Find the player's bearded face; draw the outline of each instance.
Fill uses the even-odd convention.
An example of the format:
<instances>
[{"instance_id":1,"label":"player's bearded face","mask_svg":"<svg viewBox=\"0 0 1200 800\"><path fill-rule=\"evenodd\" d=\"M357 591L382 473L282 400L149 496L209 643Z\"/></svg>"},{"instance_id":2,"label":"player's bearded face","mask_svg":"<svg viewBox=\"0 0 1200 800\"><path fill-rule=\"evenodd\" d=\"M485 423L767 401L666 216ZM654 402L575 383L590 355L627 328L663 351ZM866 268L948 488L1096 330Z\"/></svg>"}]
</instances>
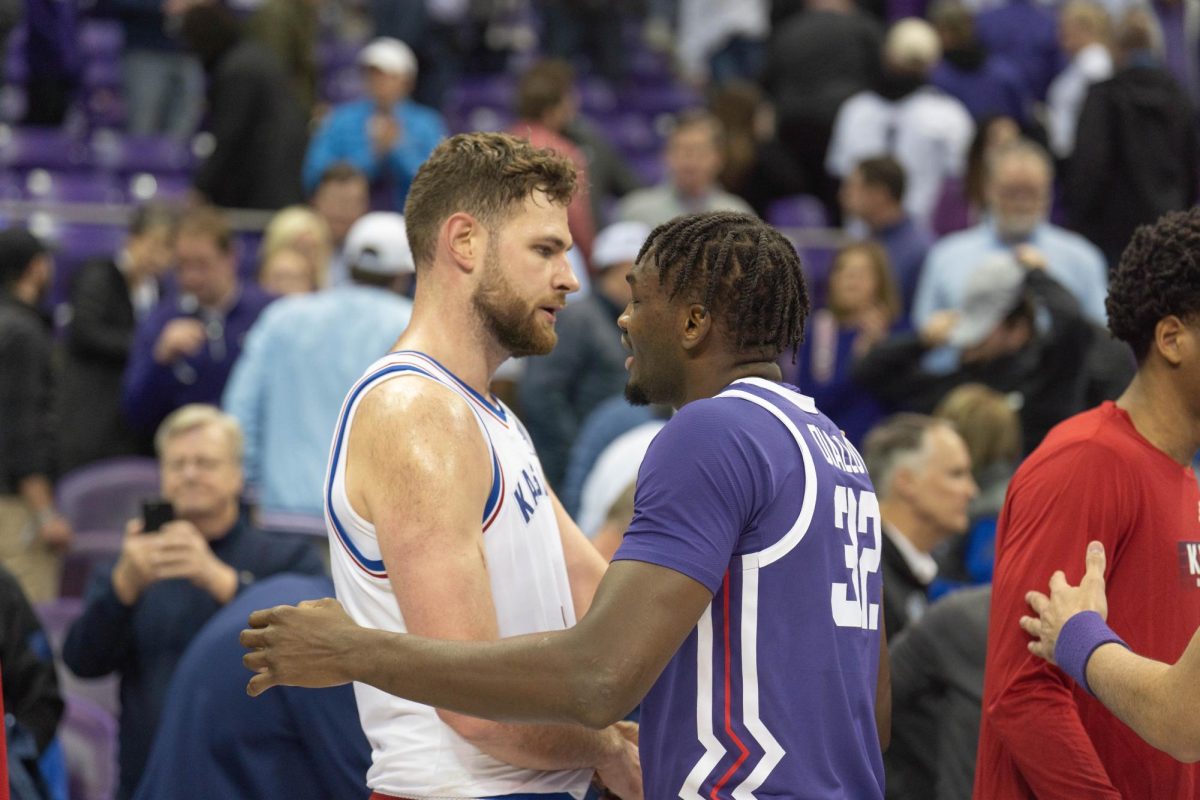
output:
<instances>
[{"instance_id":1,"label":"player's bearded face","mask_svg":"<svg viewBox=\"0 0 1200 800\"><path fill-rule=\"evenodd\" d=\"M548 354L557 343L557 336L552 323L545 322L539 309L546 301L544 297L525 299L505 274L494 239L488 246L482 278L472 298L473 306L488 329L504 349L516 357ZM561 305L566 298L557 295L550 303Z\"/></svg>"}]
</instances>

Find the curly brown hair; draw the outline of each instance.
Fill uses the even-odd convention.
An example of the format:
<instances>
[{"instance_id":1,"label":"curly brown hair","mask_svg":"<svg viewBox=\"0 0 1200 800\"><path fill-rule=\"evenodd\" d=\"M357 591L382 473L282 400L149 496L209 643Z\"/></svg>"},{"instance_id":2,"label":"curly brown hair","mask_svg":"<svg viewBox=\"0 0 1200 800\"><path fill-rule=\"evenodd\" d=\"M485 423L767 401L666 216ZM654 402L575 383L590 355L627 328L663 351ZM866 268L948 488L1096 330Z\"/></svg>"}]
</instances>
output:
<instances>
[{"instance_id":1,"label":"curly brown hair","mask_svg":"<svg viewBox=\"0 0 1200 800\"><path fill-rule=\"evenodd\" d=\"M500 226L521 202L536 191L543 191L553 203L568 205L576 190L577 178L573 163L550 150L535 148L526 140L502 133L471 133L455 135L442 142L419 169L412 183L404 209L407 234L417 270L421 271L432 263L441 224L454 213L466 212L488 227Z\"/></svg>"},{"instance_id":2,"label":"curly brown hair","mask_svg":"<svg viewBox=\"0 0 1200 800\"><path fill-rule=\"evenodd\" d=\"M678 217L654 229L638 256L638 262L652 255L663 287L671 279L668 296L673 299L686 292L696 292L701 303L733 333L737 350L770 349L775 356L800 344L810 305L800 259L792 243L778 231L753 215L730 212L712 212Z\"/></svg>"},{"instance_id":3,"label":"curly brown hair","mask_svg":"<svg viewBox=\"0 0 1200 800\"><path fill-rule=\"evenodd\" d=\"M1200 207L1186 211L1168 213L1152 225L1138 227L1111 276L1106 305L1109 329L1113 336L1129 344L1140 364L1147 357L1154 342L1157 323L1165 317L1173 315L1190 322L1200 317Z\"/></svg>"}]
</instances>

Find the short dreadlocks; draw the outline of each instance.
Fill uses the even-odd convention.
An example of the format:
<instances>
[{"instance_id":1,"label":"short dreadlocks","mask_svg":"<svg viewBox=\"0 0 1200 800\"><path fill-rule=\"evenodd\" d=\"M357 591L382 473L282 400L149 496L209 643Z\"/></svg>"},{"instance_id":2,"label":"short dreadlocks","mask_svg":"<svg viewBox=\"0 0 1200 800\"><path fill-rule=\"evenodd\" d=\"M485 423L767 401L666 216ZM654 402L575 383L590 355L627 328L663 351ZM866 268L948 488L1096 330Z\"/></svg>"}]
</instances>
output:
<instances>
[{"instance_id":1,"label":"short dreadlocks","mask_svg":"<svg viewBox=\"0 0 1200 800\"><path fill-rule=\"evenodd\" d=\"M728 212L711 212L678 217L653 230L638 256L639 262L652 255L658 270L660 285L670 285L669 298L674 299L685 293L697 293L700 302L734 334L737 350L772 349L776 355L799 345L810 306L799 255L784 235L752 215Z\"/></svg>"},{"instance_id":2,"label":"short dreadlocks","mask_svg":"<svg viewBox=\"0 0 1200 800\"><path fill-rule=\"evenodd\" d=\"M1109 329L1113 336L1129 344L1140 363L1147 357L1154 342L1156 324L1165 317L1173 314L1186 321L1194 321L1200 314L1200 207L1188 211L1168 213L1152 225L1139 226L1111 276L1106 305Z\"/></svg>"}]
</instances>

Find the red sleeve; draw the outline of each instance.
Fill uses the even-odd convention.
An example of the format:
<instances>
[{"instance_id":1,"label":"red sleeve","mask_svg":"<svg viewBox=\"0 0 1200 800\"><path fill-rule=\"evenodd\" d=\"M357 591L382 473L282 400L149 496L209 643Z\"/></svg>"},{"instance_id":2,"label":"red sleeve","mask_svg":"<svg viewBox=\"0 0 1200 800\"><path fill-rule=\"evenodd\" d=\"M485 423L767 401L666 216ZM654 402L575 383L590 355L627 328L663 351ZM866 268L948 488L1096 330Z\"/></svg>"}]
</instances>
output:
<instances>
[{"instance_id":1,"label":"red sleeve","mask_svg":"<svg viewBox=\"0 0 1200 800\"><path fill-rule=\"evenodd\" d=\"M1039 459L1037 453L1012 482L999 523L989 638L988 669L994 671L985 690L984 714L1034 795L1040 799L1120 798L1095 750L1078 714L1077 697L1083 693L1063 672L1028 653L1028 636L1019 628L1018 618L1029 611L1023 596L1031 589L1046 591L1051 573L1061 568L1073 584L1082 577L1086 543L1093 538L1103 542L1108 553L1119 554L1129 515L1128 483L1120 478L1120 454L1091 442L1079 442Z\"/></svg>"}]
</instances>

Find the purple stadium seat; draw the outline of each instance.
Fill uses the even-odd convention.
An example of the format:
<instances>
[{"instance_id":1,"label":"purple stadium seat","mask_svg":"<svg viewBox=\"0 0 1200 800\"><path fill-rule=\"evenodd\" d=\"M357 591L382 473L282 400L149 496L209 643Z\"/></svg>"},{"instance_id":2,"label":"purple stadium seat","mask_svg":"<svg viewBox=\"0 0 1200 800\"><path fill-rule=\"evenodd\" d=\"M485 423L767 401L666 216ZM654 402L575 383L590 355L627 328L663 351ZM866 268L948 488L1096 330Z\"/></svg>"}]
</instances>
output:
<instances>
[{"instance_id":1,"label":"purple stadium seat","mask_svg":"<svg viewBox=\"0 0 1200 800\"><path fill-rule=\"evenodd\" d=\"M943 182L942 190L931 221L932 232L939 237L970 227L970 204L967 198L965 184L961 179L949 178Z\"/></svg>"},{"instance_id":2,"label":"purple stadium seat","mask_svg":"<svg viewBox=\"0 0 1200 800\"><path fill-rule=\"evenodd\" d=\"M446 106L453 109L471 109L481 106L509 111L513 105L515 90L513 79L507 76L464 76L458 84L449 94Z\"/></svg>"},{"instance_id":3,"label":"purple stadium seat","mask_svg":"<svg viewBox=\"0 0 1200 800\"><path fill-rule=\"evenodd\" d=\"M264 510L259 512L257 520L261 529L275 532L313 536L324 539L327 535L324 517L307 514Z\"/></svg>"},{"instance_id":4,"label":"purple stadium seat","mask_svg":"<svg viewBox=\"0 0 1200 800\"><path fill-rule=\"evenodd\" d=\"M4 71L4 81L8 83L18 83L23 84L27 78L28 68L25 58L25 46L27 35L24 24L17 26L11 33L7 42L3 67Z\"/></svg>"},{"instance_id":5,"label":"purple stadium seat","mask_svg":"<svg viewBox=\"0 0 1200 800\"><path fill-rule=\"evenodd\" d=\"M70 800L111 800L115 792L117 781L117 721L111 713L86 697L65 693L66 708L59 732L66 758L70 780Z\"/></svg>"},{"instance_id":6,"label":"purple stadium seat","mask_svg":"<svg viewBox=\"0 0 1200 800\"><path fill-rule=\"evenodd\" d=\"M598 121L612 143L626 154L632 156L650 153L657 154L661 149L663 144L650 121L643 115L632 113L625 113L606 118L601 117Z\"/></svg>"},{"instance_id":7,"label":"purple stadium seat","mask_svg":"<svg viewBox=\"0 0 1200 800\"><path fill-rule=\"evenodd\" d=\"M46 202L77 203L122 203L125 199L124 192L112 177L101 174L74 171L54 172L39 169L32 172L27 176L25 183L26 194L29 199Z\"/></svg>"},{"instance_id":8,"label":"purple stadium seat","mask_svg":"<svg viewBox=\"0 0 1200 800\"><path fill-rule=\"evenodd\" d=\"M100 130L92 135L89 145L94 163L103 168L124 173L174 173L181 174L189 172L195 163L187 142L164 136L127 136L112 130Z\"/></svg>"},{"instance_id":9,"label":"purple stadium seat","mask_svg":"<svg viewBox=\"0 0 1200 800\"><path fill-rule=\"evenodd\" d=\"M78 34L78 41L81 52L88 58L97 58L107 56L113 58L118 57L124 42L124 34L121 25L117 22L109 20L87 19L81 22Z\"/></svg>"},{"instance_id":10,"label":"purple stadium seat","mask_svg":"<svg viewBox=\"0 0 1200 800\"><path fill-rule=\"evenodd\" d=\"M795 195L777 200L771 203L767 210L766 221L777 227L786 228L817 228L826 227L827 220L824 208L818 199L810 195Z\"/></svg>"},{"instance_id":11,"label":"purple stadium seat","mask_svg":"<svg viewBox=\"0 0 1200 800\"><path fill-rule=\"evenodd\" d=\"M87 163L87 148L85 143L57 128L0 126L0 166L27 170L38 168L63 170L76 168Z\"/></svg>"},{"instance_id":12,"label":"purple stadium seat","mask_svg":"<svg viewBox=\"0 0 1200 800\"><path fill-rule=\"evenodd\" d=\"M322 73L328 73L349 67L356 68L358 55L364 44L363 42L346 41L338 39L318 41L317 52L317 62Z\"/></svg>"},{"instance_id":13,"label":"purple stadium seat","mask_svg":"<svg viewBox=\"0 0 1200 800\"><path fill-rule=\"evenodd\" d=\"M159 491L159 468L154 458L122 457L103 460L71 471L59 481L56 493L58 508L76 530L123 530L127 520L139 515L141 502L146 498L156 496Z\"/></svg>"},{"instance_id":14,"label":"purple stadium seat","mask_svg":"<svg viewBox=\"0 0 1200 800\"><path fill-rule=\"evenodd\" d=\"M577 89L583 111L589 114L605 114L613 111L619 106L616 94L607 82L599 79L591 78L586 78L577 82Z\"/></svg>"},{"instance_id":15,"label":"purple stadium seat","mask_svg":"<svg viewBox=\"0 0 1200 800\"><path fill-rule=\"evenodd\" d=\"M703 100L698 93L687 87L670 84L655 85L651 84L633 84L622 94L623 108L630 110L653 114L665 112L676 113L685 109L703 107Z\"/></svg>"},{"instance_id":16,"label":"purple stadium seat","mask_svg":"<svg viewBox=\"0 0 1200 800\"><path fill-rule=\"evenodd\" d=\"M631 167L645 185L650 186L660 183L665 175L665 166L661 155L657 153L647 153L642 155L630 157L629 162Z\"/></svg>"},{"instance_id":17,"label":"purple stadium seat","mask_svg":"<svg viewBox=\"0 0 1200 800\"><path fill-rule=\"evenodd\" d=\"M92 89L100 87L109 88L120 88L122 84L122 70L120 62L115 55L111 55L87 61L84 67L82 84L85 88Z\"/></svg>"},{"instance_id":18,"label":"purple stadium seat","mask_svg":"<svg viewBox=\"0 0 1200 800\"><path fill-rule=\"evenodd\" d=\"M79 598L84 596L93 569L96 565L114 561L119 557L124 534L122 530L94 530L77 532L70 548L64 557L61 583L59 592L62 598Z\"/></svg>"},{"instance_id":19,"label":"purple stadium seat","mask_svg":"<svg viewBox=\"0 0 1200 800\"><path fill-rule=\"evenodd\" d=\"M357 99L363 95L363 81L359 70L354 67L340 69L327 76L322 83L321 90L322 98L335 105Z\"/></svg>"}]
</instances>

